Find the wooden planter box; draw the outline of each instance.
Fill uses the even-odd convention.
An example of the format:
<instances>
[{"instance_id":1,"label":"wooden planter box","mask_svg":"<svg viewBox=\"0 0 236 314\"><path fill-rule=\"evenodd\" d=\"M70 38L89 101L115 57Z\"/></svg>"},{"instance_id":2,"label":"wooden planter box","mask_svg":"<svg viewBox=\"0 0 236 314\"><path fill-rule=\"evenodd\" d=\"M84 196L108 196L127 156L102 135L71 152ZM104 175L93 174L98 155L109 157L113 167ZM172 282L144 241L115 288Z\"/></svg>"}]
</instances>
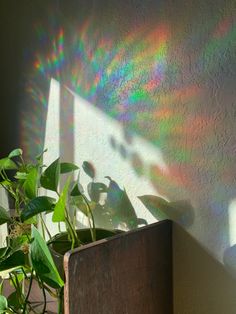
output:
<instances>
[{"instance_id":1,"label":"wooden planter box","mask_svg":"<svg viewBox=\"0 0 236 314\"><path fill-rule=\"evenodd\" d=\"M117 235L106 240L101 240L84 246L73 251L69 251L64 258L64 266L66 279L65 294L65 314L173 314L172 261L172 225L170 221L166 220L122 234Z\"/></svg>"}]
</instances>

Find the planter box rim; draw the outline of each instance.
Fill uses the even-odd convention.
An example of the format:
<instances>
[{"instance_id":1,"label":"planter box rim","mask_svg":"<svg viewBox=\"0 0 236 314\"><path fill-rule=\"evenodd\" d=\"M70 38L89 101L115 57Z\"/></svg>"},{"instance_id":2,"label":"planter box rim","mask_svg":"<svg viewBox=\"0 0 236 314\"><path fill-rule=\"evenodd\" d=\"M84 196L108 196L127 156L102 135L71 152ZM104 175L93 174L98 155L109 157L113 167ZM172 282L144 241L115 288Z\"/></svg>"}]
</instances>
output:
<instances>
[{"instance_id":1,"label":"planter box rim","mask_svg":"<svg viewBox=\"0 0 236 314\"><path fill-rule=\"evenodd\" d=\"M167 223L172 224L172 222L170 219L166 219L160 221L149 224L149 225L138 228L123 232L117 234L108 238L103 239L83 245L73 250L71 250L67 251L64 255L64 265L67 264L70 258L73 254L75 254L80 251L86 250L101 244L113 241L115 241L121 237L125 237L129 235L134 233L141 232L144 230L152 228L154 228L158 225L165 224Z\"/></svg>"}]
</instances>

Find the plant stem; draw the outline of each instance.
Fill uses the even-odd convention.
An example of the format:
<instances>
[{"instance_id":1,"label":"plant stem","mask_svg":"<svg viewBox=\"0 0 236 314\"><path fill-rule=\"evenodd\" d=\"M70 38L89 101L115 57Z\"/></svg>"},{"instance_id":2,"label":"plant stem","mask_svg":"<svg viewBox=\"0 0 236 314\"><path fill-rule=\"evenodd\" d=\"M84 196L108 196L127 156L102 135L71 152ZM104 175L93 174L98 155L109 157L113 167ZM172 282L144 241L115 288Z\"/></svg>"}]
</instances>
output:
<instances>
[{"instance_id":1,"label":"plant stem","mask_svg":"<svg viewBox=\"0 0 236 314\"><path fill-rule=\"evenodd\" d=\"M67 227L68 227L67 231L69 234L70 235L72 244L71 243L71 248L73 251L75 244L75 238L74 234L73 229L67 217L65 219Z\"/></svg>"},{"instance_id":2,"label":"plant stem","mask_svg":"<svg viewBox=\"0 0 236 314\"><path fill-rule=\"evenodd\" d=\"M29 279L24 269L22 268L24 267L21 267L21 271L22 271L25 277L25 279Z\"/></svg>"},{"instance_id":3,"label":"plant stem","mask_svg":"<svg viewBox=\"0 0 236 314\"><path fill-rule=\"evenodd\" d=\"M31 305L30 302L28 305L30 310L30 314L32 312L36 314L38 314Z\"/></svg>"},{"instance_id":4,"label":"plant stem","mask_svg":"<svg viewBox=\"0 0 236 314\"><path fill-rule=\"evenodd\" d=\"M82 194L82 196L85 202L87 208L88 216L89 217L89 215L92 221L92 227L91 224L90 219L89 219L89 223L91 235L92 241L96 241L96 231L94 218L91 208L87 199L85 195Z\"/></svg>"},{"instance_id":5,"label":"plant stem","mask_svg":"<svg viewBox=\"0 0 236 314\"><path fill-rule=\"evenodd\" d=\"M59 288L58 295L58 314L63 314L64 312L64 290L63 286L60 290Z\"/></svg>"},{"instance_id":6,"label":"plant stem","mask_svg":"<svg viewBox=\"0 0 236 314\"><path fill-rule=\"evenodd\" d=\"M47 302L45 290L42 280L41 282L43 295L44 301L44 305L42 313L43 314L45 313Z\"/></svg>"},{"instance_id":7,"label":"plant stem","mask_svg":"<svg viewBox=\"0 0 236 314\"><path fill-rule=\"evenodd\" d=\"M10 313L8 314L14 313L18 314L19 313L12 308L13 307L8 306L10 310L11 311L7 310L6 309L6 313Z\"/></svg>"},{"instance_id":8,"label":"plant stem","mask_svg":"<svg viewBox=\"0 0 236 314\"><path fill-rule=\"evenodd\" d=\"M16 282L16 284L20 292L21 297L24 297L23 288L22 290L23 286L24 285L21 286L17 276L18 275L14 273Z\"/></svg>"},{"instance_id":9,"label":"plant stem","mask_svg":"<svg viewBox=\"0 0 236 314\"><path fill-rule=\"evenodd\" d=\"M30 280L27 294L25 298L23 312L24 314L25 312L28 301L28 297L29 298L32 286L33 280L33 270L32 270L30 278Z\"/></svg>"},{"instance_id":10,"label":"plant stem","mask_svg":"<svg viewBox=\"0 0 236 314\"><path fill-rule=\"evenodd\" d=\"M22 165L24 168L25 170L26 168L26 166L23 158L21 154L20 156L20 160L21 158Z\"/></svg>"},{"instance_id":11,"label":"plant stem","mask_svg":"<svg viewBox=\"0 0 236 314\"><path fill-rule=\"evenodd\" d=\"M42 216L42 214L40 214L40 216L42 227L43 225L50 239L52 238L51 233L50 235L49 229L48 229L44 220Z\"/></svg>"},{"instance_id":12,"label":"plant stem","mask_svg":"<svg viewBox=\"0 0 236 314\"><path fill-rule=\"evenodd\" d=\"M20 287L19 286L18 284L20 283L18 281L16 278L16 282L14 280L12 274L14 274L15 278L17 277L14 273L10 274L12 273L9 273L10 278L13 285L15 289L18 296L19 301L21 305L24 304L24 300L22 298L22 292ZM17 285L17 281L18 283Z\"/></svg>"},{"instance_id":13,"label":"plant stem","mask_svg":"<svg viewBox=\"0 0 236 314\"><path fill-rule=\"evenodd\" d=\"M39 215L41 224L42 232L43 239L46 241L45 232L43 220L42 214L40 213Z\"/></svg>"},{"instance_id":14,"label":"plant stem","mask_svg":"<svg viewBox=\"0 0 236 314\"><path fill-rule=\"evenodd\" d=\"M68 234L71 238L71 243L72 241L71 248L72 249L74 249L75 245L75 243L76 241L79 246L80 242L78 238L77 234L72 222L70 221L70 217L69 213L67 209L67 206L65 206L65 217L66 229L68 233ZM57 190L56 192L57 194L60 199L60 195ZM59 230L61 233L60 229L59 227ZM60 228L60 223L59 226Z\"/></svg>"},{"instance_id":15,"label":"plant stem","mask_svg":"<svg viewBox=\"0 0 236 314\"><path fill-rule=\"evenodd\" d=\"M42 284L43 285L44 289L49 292L49 293L52 297L57 298L57 296L47 285L46 286L42 280L40 283L40 288ZM33 279L34 279L38 282L39 280L37 275L36 274L34 275L33 273Z\"/></svg>"},{"instance_id":16,"label":"plant stem","mask_svg":"<svg viewBox=\"0 0 236 314\"><path fill-rule=\"evenodd\" d=\"M4 168L1 172L2 177L3 175L4 180L9 181L10 181L6 173L6 172Z\"/></svg>"},{"instance_id":17,"label":"plant stem","mask_svg":"<svg viewBox=\"0 0 236 314\"><path fill-rule=\"evenodd\" d=\"M43 286L44 288L52 297L57 298L57 295L49 288L43 283Z\"/></svg>"},{"instance_id":18,"label":"plant stem","mask_svg":"<svg viewBox=\"0 0 236 314\"><path fill-rule=\"evenodd\" d=\"M36 274L35 278L36 278L39 288L42 290L44 302L43 310L41 314L44 314L46 309L47 301L45 290L44 284L42 280L41 280L37 274Z\"/></svg>"},{"instance_id":19,"label":"plant stem","mask_svg":"<svg viewBox=\"0 0 236 314\"><path fill-rule=\"evenodd\" d=\"M66 226L70 227L68 228L70 232L69 231L71 238L72 244L71 249L74 249L75 243L76 241L78 246L79 244L80 246L80 241L77 234L76 229L75 229L73 224L70 220L70 218L69 214L67 210L67 208L65 208L65 216Z\"/></svg>"}]
</instances>

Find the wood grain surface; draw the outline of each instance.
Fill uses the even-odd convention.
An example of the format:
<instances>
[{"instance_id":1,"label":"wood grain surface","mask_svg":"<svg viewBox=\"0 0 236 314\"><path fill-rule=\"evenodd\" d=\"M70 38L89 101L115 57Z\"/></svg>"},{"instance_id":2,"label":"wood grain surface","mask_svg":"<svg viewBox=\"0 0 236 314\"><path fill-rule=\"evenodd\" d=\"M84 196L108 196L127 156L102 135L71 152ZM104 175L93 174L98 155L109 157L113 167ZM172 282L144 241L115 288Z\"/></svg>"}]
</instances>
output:
<instances>
[{"instance_id":1,"label":"wood grain surface","mask_svg":"<svg viewBox=\"0 0 236 314\"><path fill-rule=\"evenodd\" d=\"M64 263L66 279L65 300L65 314L173 314L172 298L172 225L170 221L166 220L132 231L115 236L106 240L102 240L82 247L72 252L68 252L65 256Z\"/></svg>"}]
</instances>

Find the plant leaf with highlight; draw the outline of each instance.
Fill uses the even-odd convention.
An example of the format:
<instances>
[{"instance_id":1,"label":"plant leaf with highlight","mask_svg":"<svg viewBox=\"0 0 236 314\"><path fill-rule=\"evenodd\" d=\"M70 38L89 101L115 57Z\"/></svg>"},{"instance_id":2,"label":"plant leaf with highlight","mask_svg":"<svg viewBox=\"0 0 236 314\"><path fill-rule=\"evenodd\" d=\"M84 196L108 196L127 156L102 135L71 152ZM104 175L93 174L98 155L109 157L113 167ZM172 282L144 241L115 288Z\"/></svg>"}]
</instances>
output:
<instances>
[{"instance_id":1,"label":"plant leaf with highlight","mask_svg":"<svg viewBox=\"0 0 236 314\"><path fill-rule=\"evenodd\" d=\"M46 211L47 212L51 211L53 208L55 201L55 199L47 196L40 196L31 200L25 207L21 214L21 217L22 221L28 220L30 218L38 214Z\"/></svg>"},{"instance_id":2,"label":"plant leaf with highlight","mask_svg":"<svg viewBox=\"0 0 236 314\"><path fill-rule=\"evenodd\" d=\"M57 192L58 185L59 179L60 169L60 165L59 158L52 163L48 166L41 176L40 180L41 186L45 188L46 189L53 190L51 191Z\"/></svg>"},{"instance_id":3,"label":"plant leaf with highlight","mask_svg":"<svg viewBox=\"0 0 236 314\"><path fill-rule=\"evenodd\" d=\"M51 287L56 289L60 288L64 286L64 283L60 276L53 260L51 254L45 241L40 234L37 229L33 225L32 227L32 236L33 240L30 246L30 254L33 267L35 270L40 279Z\"/></svg>"}]
</instances>

